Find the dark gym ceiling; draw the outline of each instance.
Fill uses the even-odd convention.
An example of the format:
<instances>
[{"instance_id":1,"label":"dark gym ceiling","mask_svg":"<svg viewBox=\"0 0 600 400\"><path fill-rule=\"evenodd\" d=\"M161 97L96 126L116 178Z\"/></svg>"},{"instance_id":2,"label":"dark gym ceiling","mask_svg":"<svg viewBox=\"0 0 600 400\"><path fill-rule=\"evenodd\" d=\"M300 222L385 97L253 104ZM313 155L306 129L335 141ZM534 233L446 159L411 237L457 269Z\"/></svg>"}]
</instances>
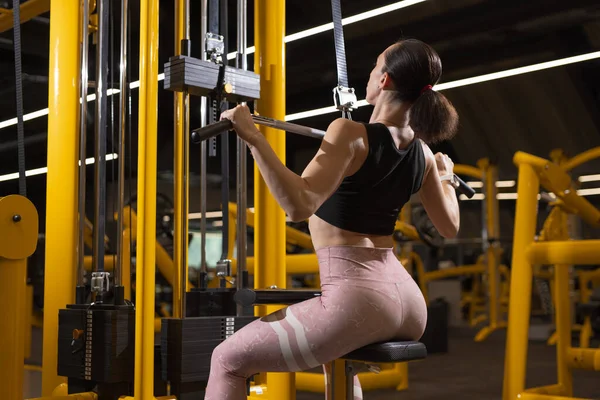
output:
<instances>
[{"instance_id":1,"label":"dark gym ceiling","mask_svg":"<svg viewBox=\"0 0 600 400\"><path fill-rule=\"evenodd\" d=\"M495 1L485 0L430 0L345 27L345 34L350 84L356 88L359 98L364 98L366 82L376 56L388 45L402 37L414 37L430 43L440 54L444 67L443 83L450 81L600 50L600 3L596 0L565 1L561 0ZM501 179L514 179L517 171L512 162L512 155L520 149L547 158L551 150L559 147L573 155L600 144L600 115L598 108L600 97L600 61L594 60L537 72L448 90L444 92L457 108L461 122L457 138L438 147L453 157L455 162L474 165L480 157L488 157L499 163ZM337 82L332 31L287 44L286 108L288 114L331 105L331 90ZM22 25L22 40L25 113L47 107L48 50L50 13L46 13ZM0 34L0 121L16 117L13 33L10 29ZM290 34L332 21L330 3L323 0L287 1L286 33ZM172 93L164 90L159 83L159 170L167 177L172 169L172 138L173 134ZM27 169L45 166L47 118L43 117L25 123ZM162 0L160 4L160 69L173 53L173 1ZM17 171L16 126L0 129L0 175ZM139 2L131 0L131 75L137 80ZM293 169L300 171L305 158L295 163L294 153L301 149L316 150L315 140L287 135L288 159ZM343 15L350 16L388 4L394 0L341 0ZM192 2L192 28L193 56L198 56L199 14L197 9L199 1ZM42 197L45 191L45 177L28 178L29 192ZM297 122L323 129L337 114L330 114ZM229 0L230 20L230 45L235 46L235 0ZM253 0L248 0L249 45L253 44ZM17 192L16 181L0 182L0 195ZM598 163L590 163L575 172L582 174L595 173L600 170ZM90 115L88 135L88 156L92 155L93 115ZM371 109L366 106L353 114L355 119L367 120ZM199 165L192 146L191 169L197 174ZM197 126L197 103L192 103L192 126ZM90 80L94 73L93 46L90 55ZM118 60L118 37L114 44L115 66ZM0 1L0 7L11 8L11 1ZM218 163L213 163L210 173L218 174ZM119 13L117 9L114 18L117 34ZM133 99L136 104L138 91L133 91ZM133 128L135 137L136 121L134 113Z\"/></svg>"}]
</instances>

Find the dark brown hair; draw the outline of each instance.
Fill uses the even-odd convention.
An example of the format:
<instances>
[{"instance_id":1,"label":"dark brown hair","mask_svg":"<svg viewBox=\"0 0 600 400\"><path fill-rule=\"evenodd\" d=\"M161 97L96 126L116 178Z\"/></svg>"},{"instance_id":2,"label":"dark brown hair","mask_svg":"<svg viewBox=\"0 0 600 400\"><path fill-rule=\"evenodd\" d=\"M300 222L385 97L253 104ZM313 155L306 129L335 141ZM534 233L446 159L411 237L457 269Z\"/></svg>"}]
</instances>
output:
<instances>
[{"instance_id":1,"label":"dark brown hair","mask_svg":"<svg viewBox=\"0 0 600 400\"><path fill-rule=\"evenodd\" d=\"M433 86L440 80L442 72L442 65L439 55L432 47L421 41L414 39L408 39L399 41L385 53L385 65L383 71L388 73L395 86L396 100L413 103L410 110L410 125L417 136L427 143L431 144L450 139L454 136L457 130L459 118L454 106L444 95L434 90L422 90L429 85Z\"/></svg>"}]
</instances>

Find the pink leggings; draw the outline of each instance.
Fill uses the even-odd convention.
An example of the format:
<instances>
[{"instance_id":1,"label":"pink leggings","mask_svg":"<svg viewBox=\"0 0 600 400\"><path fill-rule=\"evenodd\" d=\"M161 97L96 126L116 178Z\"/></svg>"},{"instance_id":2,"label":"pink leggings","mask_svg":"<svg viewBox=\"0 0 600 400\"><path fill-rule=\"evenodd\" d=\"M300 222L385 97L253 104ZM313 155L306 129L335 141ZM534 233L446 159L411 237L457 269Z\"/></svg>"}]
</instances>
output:
<instances>
[{"instance_id":1,"label":"pink leggings","mask_svg":"<svg viewBox=\"0 0 600 400\"><path fill-rule=\"evenodd\" d=\"M322 296L290 306L252 322L219 345L213 352L209 379L205 400L246 400L246 378L261 372L295 372L310 369L327 363L365 345L395 339L418 340L424 332L427 318L427 307L420 289L398 260L391 248L376 248L345 246L336 246L317 250L320 272ZM355 378L355 399L362 399L360 384Z\"/></svg>"}]
</instances>

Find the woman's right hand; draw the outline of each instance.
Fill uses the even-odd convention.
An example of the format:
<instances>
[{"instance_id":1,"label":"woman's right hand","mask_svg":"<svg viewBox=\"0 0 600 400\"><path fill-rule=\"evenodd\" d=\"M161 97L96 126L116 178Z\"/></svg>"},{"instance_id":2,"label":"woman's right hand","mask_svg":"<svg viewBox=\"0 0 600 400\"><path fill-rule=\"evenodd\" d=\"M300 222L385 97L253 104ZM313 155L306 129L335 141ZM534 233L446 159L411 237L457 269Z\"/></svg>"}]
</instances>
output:
<instances>
[{"instance_id":1,"label":"woman's right hand","mask_svg":"<svg viewBox=\"0 0 600 400\"><path fill-rule=\"evenodd\" d=\"M435 154L435 158L438 171L440 176L448 175L453 173L454 164L452 160L445 154L439 152Z\"/></svg>"}]
</instances>

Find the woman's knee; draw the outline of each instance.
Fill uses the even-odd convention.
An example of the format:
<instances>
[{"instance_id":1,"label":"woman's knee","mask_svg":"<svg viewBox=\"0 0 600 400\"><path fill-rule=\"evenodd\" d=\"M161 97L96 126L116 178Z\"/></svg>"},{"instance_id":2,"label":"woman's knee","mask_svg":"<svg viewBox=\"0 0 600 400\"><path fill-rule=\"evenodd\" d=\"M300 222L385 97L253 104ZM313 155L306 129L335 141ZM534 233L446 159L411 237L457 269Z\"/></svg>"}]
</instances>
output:
<instances>
[{"instance_id":1,"label":"woman's knee","mask_svg":"<svg viewBox=\"0 0 600 400\"><path fill-rule=\"evenodd\" d=\"M214 349L211 359L211 369L217 368L235 376L245 376L245 370L248 364L243 352L230 340L225 340Z\"/></svg>"}]
</instances>

